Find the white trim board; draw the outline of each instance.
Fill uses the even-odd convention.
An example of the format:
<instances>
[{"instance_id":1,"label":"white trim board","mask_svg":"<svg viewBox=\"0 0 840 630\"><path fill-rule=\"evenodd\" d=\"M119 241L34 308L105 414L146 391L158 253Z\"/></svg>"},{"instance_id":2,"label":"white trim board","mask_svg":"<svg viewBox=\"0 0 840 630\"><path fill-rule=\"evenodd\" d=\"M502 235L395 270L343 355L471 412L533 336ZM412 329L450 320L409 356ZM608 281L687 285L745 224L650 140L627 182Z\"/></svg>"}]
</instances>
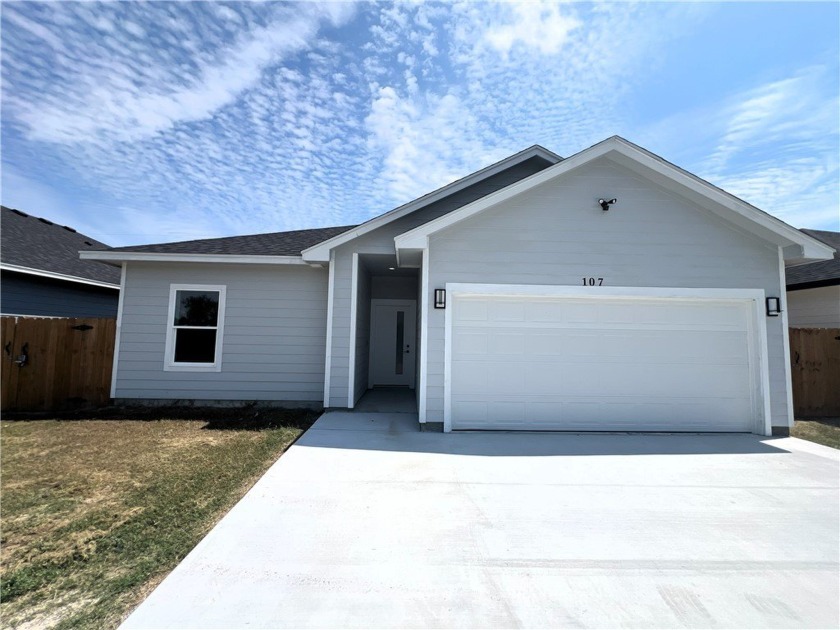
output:
<instances>
[{"instance_id":1,"label":"white trim board","mask_svg":"<svg viewBox=\"0 0 840 630\"><path fill-rule=\"evenodd\" d=\"M351 293L350 316L350 333L348 343L348 382L347 407L350 409L354 408L355 402L355 372L357 333L358 286L359 266L359 255L357 251L352 254L351 275Z\"/></svg>"},{"instance_id":2,"label":"white trim board","mask_svg":"<svg viewBox=\"0 0 840 630\"><path fill-rule=\"evenodd\" d=\"M769 372L764 289L708 289L629 287L587 287L579 286L446 283L447 303L445 314L444 345L444 432L452 432L452 381L452 321L455 299L459 296L487 296L491 297L516 296L559 298L580 298L608 300L623 299L631 300L672 298L703 301L716 300L749 301L752 305L752 317L750 323L750 361L752 369L754 412L754 433L772 435L769 390Z\"/></svg>"},{"instance_id":3,"label":"white trim board","mask_svg":"<svg viewBox=\"0 0 840 630\"><path fill-rule=\"evenodd\" d=\"M37 269L6 263L0 263L0 270L13 272L41 277L83 284L112 289L119 289L121 285L93 280L61 273Z\"/></svg>"},{"instance_id":4,"label":"white trim board","mask_svg":"<svg viewBox=\"0 0 840 630\"><path fill-rule=\"evenodd\" d=\"M784 253L781 247L779 249L779 261L780 293L779 293L781 313L781 318L783 330L783 347L785 370L785 378L787 411L788 428L792 429L794 425L794 406L792 392L792 370L790 353L789 326Z\"/></svg>"},{"instance_id":5,"label":"white trim board","mask_svg":"<svg viewBox=\"0 0 840 630\"><path fill-rule=\"evenodd\" d=\"M540 157L555 164L563 159L559 156L537 144L445 186L372 219L358 226L309 248L302 252L303 259L309 262L328 262L330 250L402 217L492 176L506 169L535 157Z\"/></svg>"},{"instance_id":6,"label":"white trim board","mask_svg":"<svg viewBox=\"0 0 840 630\"><path fill-rule=\"evenodd\" d=\"M429 314L428 310L429 296L429 266L430 260L428 247L421 252L421 268L420 329L418 389L419 393L418 412L419 422L422 424L427 422L428 350L427 352Z\"/></svg>"},{"instance_id":7,"label":"white trim board","mask_svg":"<svg viewBox=\"0 0 840 630\"><path fill-rule=\"evenodd\" d=\"M327 313L326 336L325 367L324 394L324 409L329 408L330 404L331 373L332 357L333 319L333 302L335 279L335 252L331 251L330 256L328 279Z\"/></svg>"},{"instance_id":8,"label":"white trim board","mask_svg":"<svg viewBox=\"0 0 840 630\"><path fill-rule=\"evenodd\" d=\"M299 256L238 255L216 254L188 254L140 252L98 251L80 251L80 259L121 262L128 261L217 263L234 264L298 265L305 265L309 264Z\"/></svg>"},{"instance_id":9,"label":"white trim board","mask_svg":"<svg viewBox=\"0 0 840 630\"><path fill-rule=\"evenodd\" d=\"M222 366L226 295L226 285L184 284L170 284L169 305L166 326L166 332L165 353L163 365L163 372L221 372ZM195 363L174 363L175 339L174 329L175 301L177 291L214 291L219 293L219 300L217 318L215 355L213 364Z\"/></svg>"},{"instance_id":10,"label":"white trim board","mask_svg":"<svg viewBox=\"0 0 840 630\"><path fill-rule=\"evenodd\" d=\"M599 158L607 157L624 166L631 165L663 178L686 193L698 195L711 202L707 209L745 229L756 232L758 236L779 245L787 248L791 244L801 246L801 250L797 248L787 249L788 255L816 260L827 260L833 258L834 249L772 216L637 146L619 137L614 136L537 173L395 237L394 242L397 250L418 250L427 247L428 237L542 184L568 173ZM593 207L597 208L597 192L593 191Z\"/></svg>"},{"instance_id":11,"label":"white trim board","mask_svg":"<svg viewBox=\"0 0 840 630\"><path fill-rule=\"evenodd\" d=\"M110 392L110 397L115 399L116 395L117 380L121 337L121 331L124 303L128 262L124 262L121 266L121 276L116 323L115 342L112 368Z\"/></svg>"}]
</instances>

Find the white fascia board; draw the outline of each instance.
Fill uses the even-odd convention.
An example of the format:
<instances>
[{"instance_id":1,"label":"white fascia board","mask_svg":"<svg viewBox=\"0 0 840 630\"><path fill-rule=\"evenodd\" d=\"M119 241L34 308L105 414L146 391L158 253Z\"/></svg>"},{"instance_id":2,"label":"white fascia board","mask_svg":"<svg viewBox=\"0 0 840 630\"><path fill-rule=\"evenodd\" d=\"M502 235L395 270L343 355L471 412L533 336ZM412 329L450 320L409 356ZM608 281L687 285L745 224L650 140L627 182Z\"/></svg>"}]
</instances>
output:
<instances>
[{"instance_id":1,"label":"white fascia board","mask_svg":"<svg viewBox=\"0 0 840 630\"><path fill-rule=\"evenodd\" d=\"M5 263L1 263L0 269L13 272L37 276L95 286L112 289L119 289L120 285L118 284L103 282L85 278L64 274Z\"/></svg>"},{"instance_id":2,"label":"white fascia board","mask_svg":"<svg viewBox=\"0 0 840 630\"><path fill-rule=\"evenodd\" d=\"M544 170L441 217L395 237L396 250L424 248L430 235L447 228L476 214L555 178L566 174L598 158L621 156L658 174L747 220L748 225L760 226L778 237L777 245L799 244L806 259L827 260L833 256L833 249L799 230L645 150L615 135ZM719 215L727 218L725 212Z\"/></svg>"},{"instance_id":3,"label":"white fascia board","mask_svg":"<svg viewBox=\"0 0 840 630\"><path fill-rule=\"evenodd\" d=\"M300 256L232 255L218 254L153 253L149 252L91 251L80 251L80 258L92 260L120 262L133 261L160 262L185 262L243 264L290 265L308 265Z\"/></svg>"},{"instance_id":4,"label":"white fascia board","mask_svg":"<svg viewBox=\"0 0 840 630\"><path fill-rule=\"evenodd\" d=\"M555 164L563 159L559 156L539 146L533 146L436 190L374 218L350 230L302 251L303 259L308 262L328 262L330 250L415 211L494 175L504 170L534 157L540 157Z\"/></svg>"}]
</instances>

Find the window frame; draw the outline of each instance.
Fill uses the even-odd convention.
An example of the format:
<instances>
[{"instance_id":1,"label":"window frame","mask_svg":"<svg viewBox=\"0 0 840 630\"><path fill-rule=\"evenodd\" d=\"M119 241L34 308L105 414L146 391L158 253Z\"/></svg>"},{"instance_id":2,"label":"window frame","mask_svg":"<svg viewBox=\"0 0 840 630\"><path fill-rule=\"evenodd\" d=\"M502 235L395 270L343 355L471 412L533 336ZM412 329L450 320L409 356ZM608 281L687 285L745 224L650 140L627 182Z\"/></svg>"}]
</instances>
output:
<instances>
[{"instance_id":1,"label":"window frame","mask_svg":"<svg viewBox=\"0 0 840 630\"><path fill-rule=\"evenodd\" d=\"M226 293L226 285L184 284L170 284L169 301L167 320L164 371L203 372L220 372L222 367L222 353L224 332ZM219 296L216 330L216 339L214 359L213 363L175 362L175 350L176 332L179 328L190 329L213 329L208 326L177 326L174 322L176 307L177 291L192 291L217 292Z\"/></svg>"}]
</instances>

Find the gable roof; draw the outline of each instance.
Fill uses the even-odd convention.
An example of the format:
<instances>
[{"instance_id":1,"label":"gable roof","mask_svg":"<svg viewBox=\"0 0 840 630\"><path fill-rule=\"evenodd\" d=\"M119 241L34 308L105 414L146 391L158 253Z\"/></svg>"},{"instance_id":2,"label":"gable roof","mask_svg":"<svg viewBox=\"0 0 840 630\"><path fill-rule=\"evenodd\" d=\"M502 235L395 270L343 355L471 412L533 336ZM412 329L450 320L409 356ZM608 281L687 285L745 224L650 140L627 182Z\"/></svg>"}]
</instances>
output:
<instances>
[{"instance_id":1,"label":"gable roof","mask_svg":"<svg viewBox=\"0 0 840 630\"><path fill-rule=\"evenodd\" d=\"M58 225L47 219L35 217L18 210L0 206L0 268L8 271L112 288L119 288L120 270L112 266L91 260L80 260L79 250L92 250L108 246L67 226Z\"/></svg>"},{"instance_id":2,"label":"gable roof","mask_svg":"<svg viewBox=\"0 0 840 630\"><path fill-rule=\"evenodd\" d=\"M706 202L707 207L723 218L782 247L786 260L825 260L832 256L834 250L820 241L650 152L618 136L612 136L542 171L395 237L395 245L399 257L400 251L415 252L426 248L429 236L539 185L568 173L598 158L606 157L641 174L656 183L679 188L681 194L687 198Z\"/></svg>"},{"instance_id":3,"label":"gable roof","mask_svg":"<svg viewBox=\"0 0 840 630\"><path fill-rule=\"evenodd\" d=\"M526 149L455 181L357 226L352 230L305 249L302 253L304 260L312 262L329 262L330 250L347 242L466 188L505 170L534 158L539 158L553 165L561 162L563 158L539 145L534 145Z\"/></svg>"},{"instance_id":4,"label":"gable roof","mask_svg":"<svg viewBox=\"0 0 840 630\"><path fill-rule=\"evenodd\" d=\"M142 254L142 260L167 260L172 258L183 259L185 255L205 258L209 256L268 257L275 259L287 257L299 257L302 250L353 228L354 226L342 226L228 237L112 248L91 252L82 252L82 256L96 258L100 260L132 260L131 254ZM157 257L151 258L145 254L157 254Z\"/></svg>"},{"instance_id":5,"label":"gable roof","mask_svg":"<svg viewBox=\"0 0 840 630\"><path fill-rule=\"evenodd\" d=\"M789 289L801 289L840 284L840 232L824 231L820 230L802 229L801 231L835 249L832 259L786 267L786 284Z\"/></svg>"},{"instance_id":6,"label":"gable roof","mask_svg":"<svg viewBox=\"0 0 840 630\"><path fill-rule=\"evenodd\" d=\"M301 250L353 228L352 224L338 227L316 228L309 230L294 230L286 232L271 232L267 234L251 234L243 236L232 236L146 245L131 245L127 247L115 247L105 250L79 252L82 258L118 262L133 260L158 261L211 262L273 264L305 264L300 256Z\"/></svg>"}]
</instances>

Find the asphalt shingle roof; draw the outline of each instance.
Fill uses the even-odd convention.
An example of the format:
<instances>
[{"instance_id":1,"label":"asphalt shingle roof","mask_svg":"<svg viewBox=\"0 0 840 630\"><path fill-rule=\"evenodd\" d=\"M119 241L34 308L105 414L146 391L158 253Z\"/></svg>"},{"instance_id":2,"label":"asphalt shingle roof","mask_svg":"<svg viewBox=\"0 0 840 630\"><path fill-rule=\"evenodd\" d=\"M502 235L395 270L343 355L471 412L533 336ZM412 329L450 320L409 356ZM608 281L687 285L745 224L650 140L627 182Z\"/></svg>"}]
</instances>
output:
<instances>
[{"instance_id":1,"label":"asphalt shingle roof","mask_svg":"<svg viewBox=\"0 0 840 630\"><path fill-rule=\"evenodd\" d=\"M4 263L44 271L52 272L106 283L119 284L121 273L119 268L97 261L80 259L78 251L87 249L91 250L107 248L105 244L78 232L69 227L56 224L46 219L35 217L20 211L0 206L0 259Z\"/></svg>"},{"instance_id":2,"label":"asphalt shingle roof","mask_svg":"<svg viewBox=\"0 0 840 630\"><path fill-rule=\"evenodd\" d=\"M806 229L801 229L803 233L825 243L836 250L832 260L820 261L790 267L786 269L786 287L822 282L828 283L833 280L840 282L840 232L836 232Z\"/></svg>"},{"instance_id":3,"label":"asphalt shingle roof","mask_svg":"<svg viewBox=\"0 0 840 630\"><path fill-rule=\"evenodd\" d=\"M276 256L296 256L306 249L355 227L347 226L320 228L281 232L218 238L111 248L107 251L128 252L187 254L257 255Z\"/></svg>"}]
</instances>

